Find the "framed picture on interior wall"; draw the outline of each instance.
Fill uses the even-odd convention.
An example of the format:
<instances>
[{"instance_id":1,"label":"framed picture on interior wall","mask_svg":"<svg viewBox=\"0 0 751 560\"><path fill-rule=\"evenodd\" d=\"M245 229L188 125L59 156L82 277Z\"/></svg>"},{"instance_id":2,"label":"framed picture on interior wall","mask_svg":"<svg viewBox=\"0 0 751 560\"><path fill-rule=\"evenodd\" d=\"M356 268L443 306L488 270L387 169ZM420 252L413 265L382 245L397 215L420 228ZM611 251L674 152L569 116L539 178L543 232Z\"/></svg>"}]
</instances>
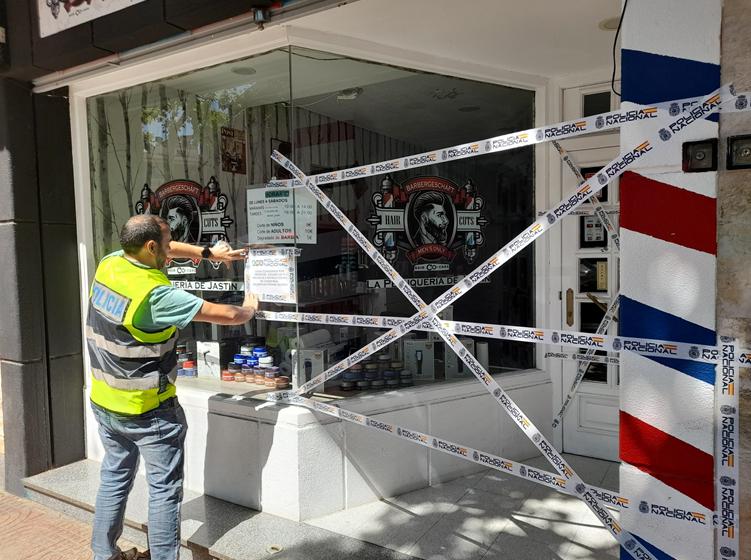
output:
<instances>
[{"instance_id":1,"label":"framed picture on interior wall","mask_svg":"<svg viewBox=\"0 0 751 560\"><path fill-rule=\"evenodd\" d=\"M275 149L287 158L291 158L292 147L290 142L276 138L271 138L270 143L270 155ZM290 172L274 162L272 174L279 180L285 180L293 178L291 172Z\"/></svg>"},{"instance_id":2,"label":"framed picture on interior wall","mask_svg":"<svg viewBox=\"0 0 751 560\"><path fill-rule=\"evenodd\" d=\"M229 173L245 175L247 173L246 162L246 138L245 131L243 130L226 127L221 127L221 152L222 170Z\"/></svg>"}]
</instances>

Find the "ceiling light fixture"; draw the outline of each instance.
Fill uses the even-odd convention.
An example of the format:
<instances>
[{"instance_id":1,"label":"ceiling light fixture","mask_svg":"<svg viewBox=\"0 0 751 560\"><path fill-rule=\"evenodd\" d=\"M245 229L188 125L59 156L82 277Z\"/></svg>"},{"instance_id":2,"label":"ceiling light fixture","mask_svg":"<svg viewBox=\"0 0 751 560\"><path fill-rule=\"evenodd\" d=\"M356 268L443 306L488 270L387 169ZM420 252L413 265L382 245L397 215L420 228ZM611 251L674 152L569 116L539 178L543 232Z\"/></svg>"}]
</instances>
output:
<instances>
[{"instance_id":1,"label":"ceiling light fixture","mask_svg":"<svg viewBox=\"0 0 751 560\"><path fill-rule=\"evenodd\" d=\"M599 22L598 27L600 30L607 31L616 31L618 27L620 19L618 16L614 17L608 18Z\"/></svg>"},{"instance_id":2,"label":"ceiling light fixture","mask_svg":"<svg viewBox=\"0 0 751 560\"><path fill-rule=\"evenodd\" d=\"M247 76L256 74L256 70L253 68L248 66L248 67L237 66L230 69L231 72L238 75Z\"/></svg>"},{"instance_id":3,"label":"ceiling light fixture","mask_svg":"<svg viewBox=\"0 0 751 560\"><path fill-rule=\"evenodd\" d=\"M345 100L353 100L362 95L363 89L359 87L350 88L344 89L339 92L336 99L340 101Z\"/></svg>"}]
</instances>

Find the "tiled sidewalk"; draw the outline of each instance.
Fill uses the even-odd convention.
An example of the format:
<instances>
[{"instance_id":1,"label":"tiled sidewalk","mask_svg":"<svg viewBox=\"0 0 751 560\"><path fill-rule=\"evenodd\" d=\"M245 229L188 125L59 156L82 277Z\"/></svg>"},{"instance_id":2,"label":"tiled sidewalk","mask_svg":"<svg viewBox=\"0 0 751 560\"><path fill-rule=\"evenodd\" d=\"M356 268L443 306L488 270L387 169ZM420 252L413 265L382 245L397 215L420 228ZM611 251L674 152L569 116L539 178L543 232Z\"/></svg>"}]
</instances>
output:
<instances>
[{"instance_id":1,"label":"tiled sidewalk","mask_svg":"<svg viewBox=\"0 0 751 560\"><path fill-rule=\"evenodd\" d=\"M0 491L0 559L5 560L89 560L94 557L89 548L91 532L90 526L48 509L42 506ZM135 546L122 540L120 545L123 550Z\"/></svg>"},{"instance_id":2,"label":"tiled sidewalk","mask_svg":"<svg viewBox=\"0 0 751 560\"><path fill-rule=\"evenodd\" d=\"M584 504L578 499L515 477L506 476L495 470L489 470L440 485L330 515L308 522L323 528L427 560L611 560L618 558L619 550L616 542ZM565 455L574 469L588 483L612 489L618 488L618 464L579 456ZM541 457L524 463L547 470L552 470L546 460Z\"/></svg>"}]
</instances>

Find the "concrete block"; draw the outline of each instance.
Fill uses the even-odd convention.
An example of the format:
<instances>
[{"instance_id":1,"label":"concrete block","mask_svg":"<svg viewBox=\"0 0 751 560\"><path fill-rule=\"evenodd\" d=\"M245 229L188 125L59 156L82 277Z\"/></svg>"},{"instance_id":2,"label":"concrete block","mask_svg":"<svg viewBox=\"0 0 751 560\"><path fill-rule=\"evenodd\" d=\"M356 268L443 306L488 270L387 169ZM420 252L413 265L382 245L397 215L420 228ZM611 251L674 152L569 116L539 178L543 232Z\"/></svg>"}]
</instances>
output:
<instances>
[{"instance_id":1,"label":"concrete block","mask_svg":"<svg viewBox=\"0 0 751 560\"><path fill-rule=\"evenodd\" d=\"M206 441L206 454L204 476L205 494L255 509L260 509L260 466L258 452L258 422L214 414L209 414Z\"/></svg>"},{"instance_id":2,"label":"concrete block","mask_svg":"<svg viewBox=\"0 0 751 560\"><path fill-rule=\"evenodd\" d=\"M43 163L38 166L38 180L40 197L41 219L42 223L63 223L76 225L74 185L71 151L69 104L66 98L67 89L34 95L34 109L36 114L37 132L37 143L36 148L39 161Z\"/></svg>"},{"instance_id":3,"label":"concrete block","mask_svg":"<svg viewBox=\"0 0 751 560\"><path fill-rule=\"evenodd\" d=\"M93 21L93 44L97 47L111 51L120 52L158 41L179 33L183 30L164 21L164 6L161 0L155 1L153 0L131 6L127 9L110 14Z\"/></svg>"},{"instance_id":4,"label":"concrete block","mask_svg":"<svg viewBox=\"0 0 751 560\"><path fill-rule=\"evenodd\" d=\"M347 455L345 459L346 507L352 507L385 497L390 497L424 487L428 485L428 450L424 448L363 427L349 424L345 425L345 435ZM425 405L373 415L375 419L397 424L424 432L428 432L427 411Z\"/></svg>"},{"instance_id":5,"label":"concrete block","mask_svg":"<svg viewBox=\"0 0 751 560\"><path fill-rule=\"evenodd\" d=\"M186 29L194 29L222 19L238 16L249 11L251 5L243 0L225 0L225 2L208 4L201 0L165 0L164 5L165 20L171 24ZM269 1L253 2L254 6L270 5Z\"/></svg>"},{"instance_id":6,"label":"concrete block","mask_svg":"<svg viewBox=\"0 0 751 560\"><path fill-rule=\"evenodd\" d=\"M3 288L3 296L0 301L0 358L20 362L39 360L43 357L44 345L43 316L43 303L39 230L37 224L25 223L6 223L0 225L0 284Z\"/></svg>"},{"instance_id":7,"label":"concrete block","mask_svg":"<svg viewBox=\"0 0 751 560\"><path fill-rule=\"evenodd\" d=\"M24 364L4 361L2 365L3 416L5 420L5 486L7 491L19 495L23 495L24 489L21 481L24 477L42 472L50 468L52 463L50 452L50 428L49 424L46 368L42 361Z\"/></svg>"},{"instance_id":8,"label":"concrete block","mask_svg":"<svg viewBox=\"0 0 751 560\"><path fill-rule=\"evenodd\" d=\"M0 207L0 221L13 220L30 222L38 221L37 167L35 137L33 125L34 119L31 92L27 85L8 79L0 79L0 199L3 203Z\"/></svg>"},{"instance_id":9,"label":"concrete block","mask_svg":"<svg viewBox=\"0 0 751 560\"><path fill-rule=\"evenodd\" d=\"M298 473L299 479L300 519L305 520L321 516L344 508L344 423L339 422L301 430L299 443L300 459ZM326 478L327 484L321 484L322 478Z\"/></svg>"},{"instance_id":10,"label":"concrete block","mask_svg":"<svg viewBox=\"0 0 751 560\"><path fill-rule=\"evenodd\" d=\"M500 432L496 429L487 429L491 426L499 426L501 409L491 395L481 395L476 397L434 404L430 406L430 423L432 434L463 445L472 447L497 455L500 451ZM430 483L435 484L485 469L477 464L454 457L439 451L430 450Z\"/></svg>"},{"instance_id":11,"label":"concrete block","mask_svg":"<svg viewBox=\"0 0 751 560\"><path fill-rule=\"evenodd\" d=\"M85 63L111 54L109 51L95 47L92 43L92 25L90 21L71 28L64 31L41 39L35 31L33 38L33 65L56 70L61 70Z\"/></svg>"},{"instance_id":12,"label":"concrete block","mask_svg":"<svg viewBox=\"0 0 751 560\"><path fill-rule=\"evenodd\" d=\"M49 359L49 387L51 412L53 463L57 466L66 465L85 457L84 433L85 433L84 418L84 402L84 382L83 357L81 353L68 356Z\"/></svg>"},{"instance_id":13,"label":"concrete block","mask_svg":"<svg viewBox=\"0 0 751 560\"><path fill-rule=\"evenodd\" d=\"M80 303L78 257L75 225L43 224L42 229L44 269L44 284L46 311L48 354L51 358L81 352L82 348L81 325L81 316L82 304ZM84 310L87 303L83 303Z\"/></svg>"},{"instance_id":14,"label":"concrete block","mask_svg":"<svg viewBox=\"0 0 751 560\"><path fill-rule=\"evenodd\" d=\"M300 453L299 439L300 431L296 428L280 425L260 423L260 436L256 459L260 466L261 472L261 493L259 510L291 520L297 521L301 520L300 499L300 479L298 475L301 462L305 459ZM327 487L332 481L327 477L326 482Z\"/></svg>"}]
</instances>

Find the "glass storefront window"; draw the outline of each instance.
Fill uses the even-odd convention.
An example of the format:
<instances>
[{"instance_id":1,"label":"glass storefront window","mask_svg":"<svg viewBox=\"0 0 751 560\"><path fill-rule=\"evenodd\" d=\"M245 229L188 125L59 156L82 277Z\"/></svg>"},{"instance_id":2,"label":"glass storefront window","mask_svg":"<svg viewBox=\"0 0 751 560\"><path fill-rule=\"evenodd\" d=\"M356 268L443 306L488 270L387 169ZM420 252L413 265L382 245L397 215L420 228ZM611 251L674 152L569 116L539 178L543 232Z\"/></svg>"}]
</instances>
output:
<instances>
[{"instance_id":1,"label":"glass storefront window","mask_svg":"<svg viewBox=\"0 0 751 560\"><path fill-rule=\"evenodd\" d=\"M169 221L174 239L203 244L225 239L235 246L273 237L272 225L280 226L275 245L296 247L296 304L262 303L262 309L310 313L408 317L416 311L331 216L300 189L269 191L268 182L291 177L268 157L276 148L309 175L364 165L532 127L535 92L372 63L306 49L291 47L89 99L88 115L94 257L98 259L118 248L117 231L131 214L157 212ZM479 265L534 219L534 151L530 147L320 186L328 196L428 303ZM218 327L196 322L180 334L187 359L197 362L196 374L215 378L221 388L221 372L244 347L265 346L283 373L298 385L385 332L371 327L256 320L242 327ZM460 361L433 333L413 332L321 390L343 396L472 377ZM530 246L442 314L445 318L476 323L534 326L534 251ZM167 265L172 282L212 302L239 303L242 299L243 265L228 266L182 261ZM460 338L496 374L535 366L533 346L468 335ZM279 225L257 212L273 196L282 204L297 204L297 213L278 205Z\"/></svg>"}]
</instances>

